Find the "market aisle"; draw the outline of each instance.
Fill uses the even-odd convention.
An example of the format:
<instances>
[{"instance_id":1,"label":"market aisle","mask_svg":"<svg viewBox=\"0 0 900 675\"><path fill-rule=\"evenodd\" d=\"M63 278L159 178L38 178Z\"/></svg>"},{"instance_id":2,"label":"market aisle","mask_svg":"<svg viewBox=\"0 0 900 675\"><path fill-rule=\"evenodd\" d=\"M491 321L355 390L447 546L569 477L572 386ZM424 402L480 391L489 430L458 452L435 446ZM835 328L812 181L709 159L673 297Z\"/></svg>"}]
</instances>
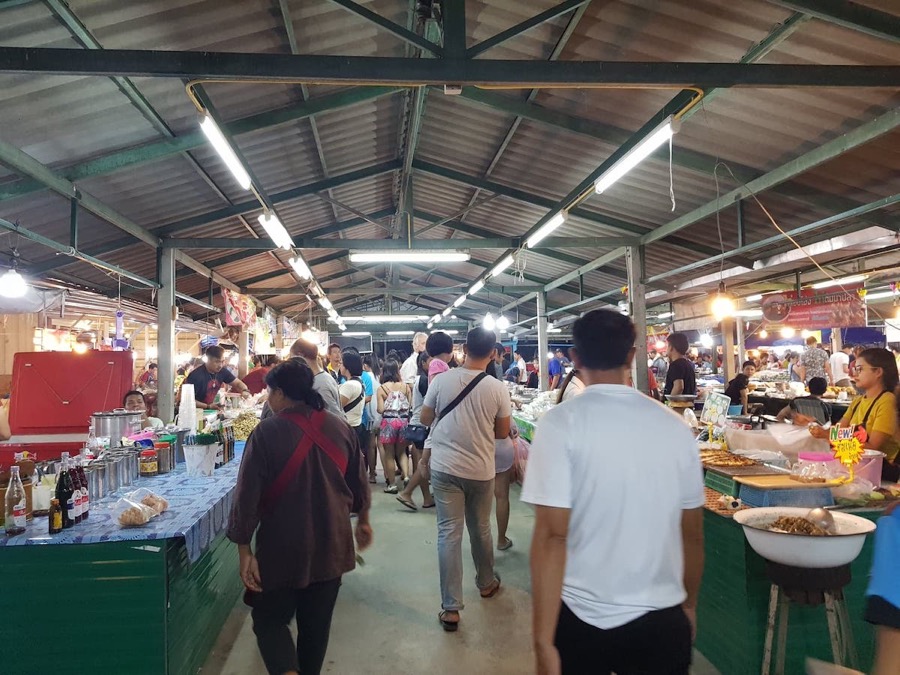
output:
<instances>
[{"instance_id":1,"label":"market aisle","mask_svg":"<svg viewBox=\"0 0 900 675\"><path fill-rule=\"evenodd\" d=\"M533 519L530 509L518 501L519 488L513 487L510 535L516 545L508 552L497 552L497 569L503 580L503 592L492 600L481 600L474 586L472 563L467 541L464 549L466 608L458 634L443 633L436 617L439 607L434 510L410 512L379 489L373 496L372 524L375 531L375 545L363 555L368 564L345 577L335 614L330 645L324 672L336 674L403 675L411 673L488 673L503 675L533 672L530 638L530 608L528 556ZM206 675L244 675L265 673L252 631L248 608L239 602L202 672ZM695 674L714 675L716 670L698 663Z\"/></svg>"}]
</instances>

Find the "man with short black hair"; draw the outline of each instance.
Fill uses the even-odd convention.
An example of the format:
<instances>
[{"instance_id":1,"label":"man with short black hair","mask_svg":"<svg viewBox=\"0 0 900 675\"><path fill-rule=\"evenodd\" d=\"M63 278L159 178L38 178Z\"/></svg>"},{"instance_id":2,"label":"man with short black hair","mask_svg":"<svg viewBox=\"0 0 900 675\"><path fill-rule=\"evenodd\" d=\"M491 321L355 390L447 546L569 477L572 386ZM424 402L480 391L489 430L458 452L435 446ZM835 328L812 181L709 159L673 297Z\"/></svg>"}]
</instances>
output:
<instances>
[{"instance_id":1,"label":"man with short black hair","mask_svg":"<svg viewBox=\"0 0 900 675\"><path fill-rule=\"evenodd\" d=\"M326 370L338 384L343 383L344 379L341 370L342 363L341 359L342 349L336 342L329 345L327 350L328 362Z\"/></svg>"},{"instance_id":2,"label":"man with short black hair","mask_svg":"<svg viewBox=\"0 0 900 675\"><path fill-rule=\"evenodd\" d=\"M587 387L582 394L545 412L531 447L522 500L536 506L531 555L534 642L538 673L664 673L688 675L691 659L692 632L696 624L696 607L703 567L702 509L704 501L702 472L693 436L679 416L625 384L635 355L636 330L629 318L616 312L596 309L574 323L572 360ZM637 480L653 485L653 500L630 488ZM641 447L641 453L622 451L630 447Z\"/></svg>"},{"instance_id":3,"label":"man with short black hair","mask_svg":"<svg viewBox=\"0 0 900 675\"><path fill-rule=\"evenodd\" d=\"M214 398L223 385L229 385L247 399L251 395L246 385L226 368L224 366L224 349L220 346L210 346L205 353L206 362L192 371L185 379L183 384L193 384L197 407L203 409L224 408L223 404L214 404Z\"/></svg>"},{"instance_id":4,"label":"man with short black hair","mask_svg":"<svg viewBox=\"0 0 900 675\"><path fill-rule=\"evenodd\" d=\"M318 347L311 342L299 338L290 347L290 357L301 359L309 366L313 373L313 389L319 393L325 402L326 410L335 414L346 421L346 416L341 406L338 386L334 379L321 367L318 357Z\"/></svg>"},{"instance_id":5,"label":"man with short black hair","mask_svg":"<svg viewBox=\"0 0 900 675\"><path fill-rule=\"evenodd\" d=\"M430 383L421 412L421 424L431 427L430 447L426 446L419 467L425 478L430 476L437 507L439 564L442 607L439 617L444 630L457 631L463 605L462 578L462 530L467 525L477 574L476 583L482 598L494 597L500 587L500 579L494 573L493 544L490 519L494 494L495 460L495 440L509 437L511 408L509 393L504 383L484 373L495 352L495 334L482 328L475 328L468 333L464 349L466 356L464 365L441 374Z\"/></svg>"},{"instance_id":6,"label":"man with short black hair","mask_svg":"<svg viewBox=\"0 0 900 675\"><path fill-rule=\"evenodd\" d=\"M666 376L664 392L665 395L696 395L696 376L693 364L685 358L689 348L689 342L687 336L682 333L672 333L667 337L669 366Z\"/></svg>"}]
</instances>

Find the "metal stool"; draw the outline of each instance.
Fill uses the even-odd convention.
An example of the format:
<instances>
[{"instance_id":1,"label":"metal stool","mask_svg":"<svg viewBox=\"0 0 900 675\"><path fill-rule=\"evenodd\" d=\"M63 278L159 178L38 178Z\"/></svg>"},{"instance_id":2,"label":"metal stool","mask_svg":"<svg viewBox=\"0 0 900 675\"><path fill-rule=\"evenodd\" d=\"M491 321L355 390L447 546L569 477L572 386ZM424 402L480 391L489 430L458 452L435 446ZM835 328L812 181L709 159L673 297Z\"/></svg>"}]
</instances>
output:
<instances>
[{"instance_id":1,"label":"metal stool","mask_svg":"<svg viewBox=\"0 0 900 675\"><path fill-rule=\"evenodd\" d=\"M850 621L842 589L851 582L850 565L833 568L817 569L793 567L767 561L767 574L772 582L762 668L762 675L769 675L772 663L774 634L778 623L778 641L775 651L775 675L784 675L790 603L817 606L824 604L833 658L836 665L858 668L858 657L852 634Z\"/></svg>"}]
</instances>

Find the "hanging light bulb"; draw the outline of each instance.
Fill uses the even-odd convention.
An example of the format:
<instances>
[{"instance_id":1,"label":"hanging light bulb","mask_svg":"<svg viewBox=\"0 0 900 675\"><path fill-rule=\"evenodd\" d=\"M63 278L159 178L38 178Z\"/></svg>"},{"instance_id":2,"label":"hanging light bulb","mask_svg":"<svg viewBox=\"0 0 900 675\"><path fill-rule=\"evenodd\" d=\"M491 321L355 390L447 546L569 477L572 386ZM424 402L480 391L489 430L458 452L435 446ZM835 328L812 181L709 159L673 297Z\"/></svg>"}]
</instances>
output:
<instances>
[{"instance_id":1,"label":"hanging light bulb","mask_svg":"<svg viewBox=\"0 0 900 675\"><path fill-rule=\"evenodd\" d=\"M494 330L495 326L496 326L496 322L494 318L489 311L485 316L483 320L483 328L487 330Z\"/></svg>"},{"instance_id":2,"label":"hanging light bulb","mask_svg":"<svg viewBox=\"0 0 900 675\"><path fill-rule=\"evenodd\" d=\"M23 277L16 271L14 262L14 266L6 272L0 277L0 296L8 298L17 298L22 297L26 294L28 287Z\"/></svg>"},{"instance_id":3,"label":"hanging light bulb","mask_svg":"<svg viewBox=\"0 0 900 675\"><path fill-rule=\"evenodd\" d=\"M791 327L785 327L781 329L780 334L782 338L789 339L794 337L796 333L795 329Z\"/></svg>"},{"instance_id":4,"label":"hanging light bulb","mask_svg":"<svg viewBox=\"0 0 900 675\"><path fill-rule=\"evenodd\" d=\"M762 339L766 339L768 336L768 332L765 330L761 330L759 333L759 337Z\"/></svg>"},{"instance_id":5,"label":"hanging light bulb","mask_svg":"<svg viewBox=\"0 0 900 675\"><path fill-rule=\"evenodd\" d=\"M735 303L734 299L726 290L724 282L720 282L718 291L711 304L711 312L715 320L719 322L726 318L735 316Z\"/></svg>"},{"instance_id":6,"label":"hanging light bulb","mask_svg":"<svg viewBox=\"0 0 900 675\"><path fill-rule=\"evenodd\" d=\"M506 331L510 326L510 322L508 318L501 314L496 321L496 327L502 331Z\"/></svg>"},{"instance_id":7,"label":"hanging light bulb","mask_svg":"<svg viewBox=\"0 0 900 675\"><path fill-rule=\"evenodd\" d=\"M701 335L699 340L702 347L709 350L713 345L713 339L711 335L707 333Z\"/></svg>"}]
</instances>

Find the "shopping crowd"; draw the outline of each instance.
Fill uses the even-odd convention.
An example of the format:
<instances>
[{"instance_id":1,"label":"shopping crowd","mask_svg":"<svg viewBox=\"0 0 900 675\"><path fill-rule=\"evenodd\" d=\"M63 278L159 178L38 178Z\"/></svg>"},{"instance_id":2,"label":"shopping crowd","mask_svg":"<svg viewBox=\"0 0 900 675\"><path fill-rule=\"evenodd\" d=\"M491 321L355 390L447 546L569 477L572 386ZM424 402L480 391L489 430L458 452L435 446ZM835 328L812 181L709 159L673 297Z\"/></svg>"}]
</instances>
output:
<instances>
[{"instance_id":1,"label":"shopping crowd","mask_svg":"<svg viewBox=\"0 0 900 675\"><path fill-rule=\"evenodd\" d=\"M480 328L469 331L461 350L445 332L415 334L409 356L391 352L385 360L332 344L323 358L314 344L298 339L283 362L265 365L266 408L244 451L228 531L239 550L240 570L260 652L269 673L320 673L327 652L331 619L343 577L378 533L369 516L373 498L395 500L411 511L435 508L439 598L438 625L448 632L460 631L465 605L462 537L469 532L478 597L487 600L503 591L494 555L515 545L507 530L518 443L506 380L525 385L534 374L518 353L506 357L493 332ZM670 410L630 386L636 334L632 321L618 313L600 310L586 314L573 325L573 347L550 360L549 383L560 390L560 403L543 415L531 446L521 499L535 509L531 554L532 631L537 673L688 673L697 626L696 611L704 565L702 521L703 482L696 442L688 427ZM867 426L872 441L887 451L896 434L897 363L886 350L864 350L849 369L863 394L844 422ZM899 599L882 574L873 580L867 618L879 625L879 674L896 672ZM672 333L664 357L657 353L650 365L660 376L660 389L666 394L696 393L696 367L687 358L687 337ZM243 394L248 384L222 374L221 358L214 350L192 374L201 397L224 381ZM296 617L299 635L295 643L288 626Z\"/></svg>"}]
</instances>

